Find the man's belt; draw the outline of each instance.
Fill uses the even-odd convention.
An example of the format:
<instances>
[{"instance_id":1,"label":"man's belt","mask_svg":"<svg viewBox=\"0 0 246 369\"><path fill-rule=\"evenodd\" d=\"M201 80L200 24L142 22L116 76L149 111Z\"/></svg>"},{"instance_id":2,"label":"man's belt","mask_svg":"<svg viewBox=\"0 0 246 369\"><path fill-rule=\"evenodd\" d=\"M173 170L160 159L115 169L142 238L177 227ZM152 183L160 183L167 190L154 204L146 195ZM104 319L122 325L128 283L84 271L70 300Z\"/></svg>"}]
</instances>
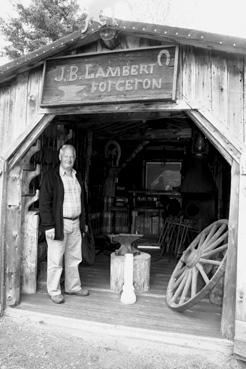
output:
<instances>
[{"instance_id":1,"label":"man's belt","mask_svg":"<svg viewBox=\"0 0 246 369\"><path fill-rule=\"evenodd\" d=\"M71 218L73 217L63 217L63 219L74 220L72 221L79 219L80 216L75 217Z\"/></svg>"}]
</instances>

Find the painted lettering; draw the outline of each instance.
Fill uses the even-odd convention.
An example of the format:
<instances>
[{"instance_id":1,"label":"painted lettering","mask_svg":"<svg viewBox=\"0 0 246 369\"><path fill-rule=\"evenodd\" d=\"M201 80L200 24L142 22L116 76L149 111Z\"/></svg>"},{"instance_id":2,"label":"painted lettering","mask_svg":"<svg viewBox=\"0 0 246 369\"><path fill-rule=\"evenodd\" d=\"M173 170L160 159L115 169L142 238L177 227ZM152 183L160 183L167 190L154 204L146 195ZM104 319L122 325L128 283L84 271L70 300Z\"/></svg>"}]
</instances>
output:
<instances>
[{"instance_id":1,"label":"painted lettering","mask_svg":"<svg viewBox=\"0 0 246 369\"><path fill-rule=\"evenodd\" d=\"M118 67L110 67L110 65L107 69L106 77L110 77L110 76L114 77L116 76L120 76L120 67L116 66Z\"/></svg>"},{"instance_id":2,"label":"painted lettering","mask_svg":"<svg viewBox=\"0 0 246 369\"><path fill-rule=\"evenodd\" d=\"M89 79L94 78L94 73L92 73L88 70L91 69L93 66L93 64L86 64L85 67L86 68L85 75L85 79Z\"/></svg>"},{"instance_id":3,"label":"painted lettering","mask_svg":"<svg viewBox=\"0 0 246 369\"><path fill-rule=\"evenodd\" d=\"M107 88L107 82L105 81L103 81L99 83L99 91L101 92L105 92Z\"/></svg>"},{"instance_id":4,"label":"painted lettering","mask_svg":"<svg viewBox=\"0 0 246 369\"><path fill-rule=\"evenodd\" d=\"M124 91L124 80L119 80L118 82L117 80L115 87L117 91Z\"/></svg>"},{"instance_id":5,"label":"painted lettering","mask_svg":"<svg viewBox=\"0 0 246 369\"><path fill-rule=\"evenodd\" d=\"M151 85L151 83L149 79L145 79L142 81L143 85L144 90L145 89L149 89Z\"/></svg>"},{"instance_id":6,"label":"painted lettering","mask_svg":"<svg viewBox=\"0 0 246 369\"><path fill-rule=\"evenodd\" d=\"M139 65L133 65L131 66L131 70L130 74L133 75L138 75Z\"/></svg>"},{"instance_id":7,"label":"painted lettering","mask_svg":"<svg viewBox=\"0 0 246 369\"><path fill-rule=\"evenodd\" d=\"M70 68L68 81L74 81L78 79L78 74L77 76L78 68L76 65L71 65Z\"/></svg>"},{"instance_id":8,"label":"painted lettering","mask_svg":"<svg viewBox=\"0 0 246 369\"><path fill-rule=\"evenodd\" d=\"M138 90L138 86L140 82L141 83L142 80L141 79L137 79L136 77L135 82L135 84L134 89L137 90Z\"/></svg>"},{"instance_id":9,"label":"painted lettering","mask_svg":"<svg viewBox=\"0 0 246 369\"><path fill-rule=\"evenodd\" d=\"M149 67L145 64L140 64L140 68L139 73L142 74L148 74L148 68L146 67Z\"/></svg>"},{"instance_id":10,"label":"painted lettering","mask_svg":"<svg viewBox=\"0 0 246 369\"><path fill-rule=\"evenodd\" d=\"M152 89L156 89L154 88L160 89L162 84L162 80L161 78L158 80L157 81L154 77L152 80Z\"/></svg>"},{"instance_id":11,"label":"painted lettering","mask_svg":"<svg viewBox=\"0 0 246 369\"><path fill-rule=\"evenodd\" d=\"M98 83L94 81L92 81L91 89L91 93L92 93L96 92L98 87Z\"/></svg>"},{"instance_id":12,"label":"painted lettering","mask_svg":"<svg viewBox=\"0 0 246 369\"><path fill-rule=\"evenodd\" d=\"M153 70L154 70L155 63L151 63L150 65L149 63L150 70L150 74L153 74Z\"/></svg>"},{"instance_id":13,"label":"painted lettering","mask_svg":"<svg viewBox=\"0 0 246 369\"><path fill-rule=\"evenodd\" d=\"M157 62L159 66L163 66L162 60L161 60L163 55L165 55L166 59L166 63L164 64L169 65L170 63L170 54L168 50L164 49L165 50L162 50L158 53L157 58Z\"/></svg>"},{"instance_id":14,"label":"painted lettering","mask_svg":"<svg viewBox=\"0 0 246 369\"><path fill-rule=\"evenodd\" d=\"M94 79L91 84L91 91L90 91L92 94L100 92L101 93L108 93L114 91L121 92L121 93L125 91L136 91L140 89L148 90L150 89L154 90L155 89L161 89L162 87L162 78L157 79L155 78L147 78L143 79L135 78L133 79L125 79L115 80L109 79L102 81L96 82Z\"/></svg>"},{"instance_id":15,"label":"painted lettering","mask_svg":"<svg viewBox=\"0 0 246 369\"><path fill-rule=\"evenodd\" d=\"M110 80L108 80L108 86L107 91L110 92L111 92L112 88L115 83L114 81Z\"/></svg>"},{"instance_id":16,"label":"painted lettering","mask_svg":"<svg viewBox=\"0 0 246 369\"><path fill-rule=\"evenodd\" d=\"M65 76L65 66L62 66L62 67L58 69L57 67L58 71L60 69L61 72L60 75L57 76L53 79L58 82L59 82L63 80L64 81L66 81Z\"/></svg>"},{"instance_id":17,"label":"painted lettering","mask_svg":"<svg viewBox=\"0 0 246 369\"><path fill-rule=\"evenodd\" d=\"M97 78L102 77L102 78L106 77L106 76L102 67L99 67L97 70L96 75L95 73L95 78Z\"/></svg>"},{"instance_id":18,"label":"painted lettering","mask_svg":"<svg viewBox=\"0 0 246 369\"><path fill-rule=\"evenodd\" d=\"M126 80L125 86L125 90L133 90L133 86L134 80Z\"/></svg>"},{"instance_id":19,"label":"painted lettering","mask_svg":"<svg viewBox=\"0 0 246 369\"><path fill-rule=\"evenodd\" d=\"M122 68L122 75L125 76L129 76L130 71L130 67L128 65L124 65Z\"/></svg>"}]
</instances>

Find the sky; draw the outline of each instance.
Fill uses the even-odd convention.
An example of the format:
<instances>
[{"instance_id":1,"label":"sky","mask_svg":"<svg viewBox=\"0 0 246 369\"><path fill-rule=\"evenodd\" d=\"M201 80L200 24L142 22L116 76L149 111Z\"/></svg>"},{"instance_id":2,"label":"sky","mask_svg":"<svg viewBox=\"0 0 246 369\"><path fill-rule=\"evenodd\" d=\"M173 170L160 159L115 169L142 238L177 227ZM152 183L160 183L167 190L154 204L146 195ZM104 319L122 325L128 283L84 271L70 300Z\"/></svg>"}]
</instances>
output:
<instances>
[{"instance_id":1,"label":"sky","mask_svg":"<svg viewBox=\"0 0 246 369\"><path fill-rule=\"evenodd\" d=\"M78 0L82 9L87 9L91 17L97 19L100 10L103 9L106 15L126 20L133 20L146 22L163 24L172 26L188 28L222 34L243 37L246 39L246 23L245 19L246 9L246 0L153 0ZM11 4L13 0L1 0L1 16L5 18L14 15ZM20 0L24 5L28 5L31 0ZM0 50L4 43L4 39L0 36ZM2 59L1 64L6 60Z\"/></svg>"}]
</instances>

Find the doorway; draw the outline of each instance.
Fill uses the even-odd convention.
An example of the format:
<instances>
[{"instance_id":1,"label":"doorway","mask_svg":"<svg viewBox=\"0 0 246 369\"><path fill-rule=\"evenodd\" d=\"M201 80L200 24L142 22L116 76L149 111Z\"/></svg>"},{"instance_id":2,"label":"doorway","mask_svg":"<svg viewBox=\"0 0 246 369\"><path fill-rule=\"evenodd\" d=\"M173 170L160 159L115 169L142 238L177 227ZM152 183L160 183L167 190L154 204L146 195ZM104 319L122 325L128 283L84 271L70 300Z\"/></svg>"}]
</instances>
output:
<instances>
[{"instance_id":1,"label":"doorway","mask_svg":"<svg viewBox=\"0 0 246 369\"><path fill-rule=\"evenodd\" d=\"M173 244L165 245L157 245L166 219L172 218L174 223L183 219L188 220L192 230L183 247L187 247L192 238L204 227L212 221L221 218L228 218L230 189L230 167L218 152L205 138L201 141L200 131L184 112L169 113L153 112L149 113L134 113L57 116L40 137L40 149L31 159L33 165L41 164L41 175L33 179L30 186L34 192L39 186L43 172L58 165L58 148L65 143L72 143L76 148L78 159L76 165L87 182L89 205L89 212L96 248L96 261L93 266L81 265L81 276L88 287L97 293L105 292L110 293L110 277L109 268L110 254L119 246L111 242L107 235L113 233L139 232L144 236L138 244L139 248L151 254L152 262L150 289L143 297L161 298L165 301L165 292L168 280L173 269L183 250L174 248ZM38 290L44 292L46 280L46 247L44 238L42 234L39 234ZM204 156L207 167L188 173L189 165L196 151ZM201 186L198 182L196 173L205 172L210 174L210 181L201 192ZM114 172L109 188L106 184L111 168ZM214 305L215 315L222 310L218 302ZM164 174L165 182L160 184L159 179ZM189 177L193 188L186 182ZM222 297L216 296L221 305ZM114 157L114 149L118 149ZM32 207L39 206L36 202Z\"/></svg>"}]
</instances>

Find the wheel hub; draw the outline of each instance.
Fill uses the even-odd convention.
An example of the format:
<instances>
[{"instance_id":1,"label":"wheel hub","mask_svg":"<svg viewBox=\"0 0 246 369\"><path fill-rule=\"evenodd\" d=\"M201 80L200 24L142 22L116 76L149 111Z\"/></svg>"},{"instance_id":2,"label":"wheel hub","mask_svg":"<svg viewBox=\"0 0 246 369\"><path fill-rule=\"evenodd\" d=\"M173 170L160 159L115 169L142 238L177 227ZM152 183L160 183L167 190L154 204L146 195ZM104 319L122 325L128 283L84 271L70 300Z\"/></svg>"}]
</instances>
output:
<instances>
[{"instance_id":1,"label":"wheel hub","mask_svg":"<svg viewBox=\"0 0 246 369\"><path fill-rule=\"evenodd\" d=\"M189 254L185 254L183 260L183 261L186 265L189 268L193 268L198 262L200 258L200 254L198 250L192 250Z\"/></svg>"}]
</instances>

